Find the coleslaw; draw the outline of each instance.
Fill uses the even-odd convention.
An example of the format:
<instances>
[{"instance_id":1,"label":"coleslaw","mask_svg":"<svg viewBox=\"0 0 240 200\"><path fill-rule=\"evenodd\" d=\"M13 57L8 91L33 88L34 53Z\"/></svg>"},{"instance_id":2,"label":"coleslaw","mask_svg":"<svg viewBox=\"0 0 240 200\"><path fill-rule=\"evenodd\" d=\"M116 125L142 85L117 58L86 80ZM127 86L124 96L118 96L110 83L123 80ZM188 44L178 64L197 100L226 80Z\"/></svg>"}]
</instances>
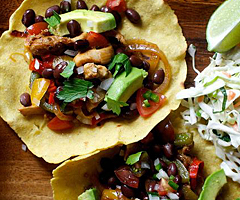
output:
<instances>
[{"instance_id":1,"label":"coleslaw","mask_svg":"<svg viewBox=\"0 0 240 200\"><path fill-rule=\"evenodd\" d=\"M181 104L188 109L181 113L186 125L191 125L197 128L199 133L203 139L213 142L216 150L216 155L223 160L220 166L224 170L226 175L235 181L240 183L240 47L237 46L229 52L221 54L219 53L215 53L211 60L210 64L200 74L199 72L194 81L196 86L183 90L176 95L177 99L183 99Z\"/></svg>"}]
</instances>

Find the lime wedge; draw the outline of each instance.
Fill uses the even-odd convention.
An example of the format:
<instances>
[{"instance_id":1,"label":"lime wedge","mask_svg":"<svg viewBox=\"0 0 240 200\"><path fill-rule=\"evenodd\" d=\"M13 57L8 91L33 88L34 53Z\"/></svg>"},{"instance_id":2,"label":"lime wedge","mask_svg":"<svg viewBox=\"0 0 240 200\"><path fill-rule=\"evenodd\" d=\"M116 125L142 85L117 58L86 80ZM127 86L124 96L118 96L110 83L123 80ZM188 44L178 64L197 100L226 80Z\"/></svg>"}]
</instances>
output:
<instances>
[{"instance_id":1,"label":"lime wedge","mask_svg":"<svg viewBox=\"0 0 240 200\"><path fill-rule=\"evenodd\" d=\"M240 42L240 0L227 0L214 12L209 21L207 26L206 37L207 35L208 49L210 51L220 52L220 53L228 51Z\"/></svg>"}]
</instances>

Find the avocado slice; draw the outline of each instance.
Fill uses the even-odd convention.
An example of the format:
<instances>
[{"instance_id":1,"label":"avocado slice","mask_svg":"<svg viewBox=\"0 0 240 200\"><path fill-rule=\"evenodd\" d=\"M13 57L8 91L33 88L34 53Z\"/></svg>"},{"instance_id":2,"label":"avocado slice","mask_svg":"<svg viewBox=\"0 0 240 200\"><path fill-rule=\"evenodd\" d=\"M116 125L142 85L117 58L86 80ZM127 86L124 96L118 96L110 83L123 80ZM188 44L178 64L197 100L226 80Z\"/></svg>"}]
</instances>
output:
<instances>
[{"instance_id":1,"label":"avocado slice","mask_svg":"<svg viewBox=\"0 0 240 200\"><path fill-rule=\"evenodd\" d=\"M78 200L99 200L99 197L98 192L96 188L92 188L88 190L87 190L79 196L78 195Z\"/></svg>"},{"instance_id":2,"label":"avocado slice","mask_svg":"<svg viewBox=\"0 0 240 200\"><path fill-rule=\"evenodd\" d=\"M82 32L87 32L91 31L99 33L114 29L116 26L116 22L114 16L110 13L105 13L97 11L79 9L63 14L60 15L61 19L60 24L58 24L55 28L51 28L51 32L55 35L63 36L69 34L69 32L67 28L67 23L71 20L75 20L80 24Z\"/></svg>"},{"instance_id":3,"label":"avocado slice","mask_svg":"<svg viewBox=\"0 0 240 200\"><path fill-rule=\"evenodd\" d=\"M125 71L121 73L121 74L117 76L113 83L110 87L105 98L106 101L107 99L108 98L109 98L116 101L125 102L131 97L133 93L137 91L138 89L142 87L143 82L144 78L146 78L148 74L145 70L133 67L130 73L126 77L126 73Z\"/></svg>"},{"instance_id":4,"label":"avocado slice","mask_svg":"<svg viewBox=\"0 0 240 200\"><path fill-rule=\"evenodd\" d=\"M220 190L223 186L223 185L227 183L226 175L225 174L223 169L220 170L215 172L208 176L204 183L201 194L200 195L198 199L199 200L215 200Z\"/></svg>"}]
</instances>

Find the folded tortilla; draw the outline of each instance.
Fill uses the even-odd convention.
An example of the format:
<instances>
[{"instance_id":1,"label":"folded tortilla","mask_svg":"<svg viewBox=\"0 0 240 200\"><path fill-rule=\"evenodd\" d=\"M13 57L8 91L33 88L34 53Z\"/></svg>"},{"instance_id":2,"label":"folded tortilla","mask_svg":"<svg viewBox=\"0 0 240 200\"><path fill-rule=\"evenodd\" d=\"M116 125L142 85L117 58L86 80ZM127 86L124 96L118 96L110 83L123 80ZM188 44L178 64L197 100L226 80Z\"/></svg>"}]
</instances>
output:
<instances>
[{"instance_id":1,"label":"folded tortilla","mask_svg":"<svg viewBox=\"0 0 240 200\"><path fill-rule=\"evenodd\" d=\"M97 151L107 149L120 144L128 144L138 141L146 136L151 129L168 115L170 111L178 108L180 101L175 98L176 93L184 88L183 84L186 78L187 69L185 59L185 53L187 46L180 27L177 18L171 8L161 0L149 0L145 1L133 0L128 0L127 4L129 8L133 8L137 10L141 16L142 22L140 25L135 25L129 22L128 18L124 17L119 31L128 39L137 38L146 40L157 44L162 51L166 54L172 69L172 78L170 86L168 90L165 94L167 98L167 103L149 118L138 117L137 119L132 121L120 119L108 120L103 126L92 128L88 126L80 125L69 132L59 133L51 131L46 125L47 121L41 116L25 117L21 115L18 109L22 107L19 101L20 95L25 92L30 92L29 85L30 70L28 69L28 65L20 55L13 55L15 62L9 58L12 53L24 53L24 39L10 36L12 30L24 31L24 27L21 22L22 14L28 9L33 9L37 14L44 15L46 9L53 5L60 4L61 0L25 0L14 14L10 17L10 30L4 33L0 40L0 115L18 135L27 146L32 153L50 163L59 163L73 156L80 155L90 154ZM89 7L94 4L101 6L105 4L106 0L87 0L86 2ZM72 0L72 5L75 10L76 0ZM161 62L159 67L164 67Z\"/></svg>"},{"instance_id":2,"label":"folded tortilla","mask_svg":"<svg viewBox=\"0 0 240 200\"><path fill-rule=\"evenodd\" d=\"M87 189L92 187L96 187L100 190L102 190L102 186L100 184L98 180L98 175L102 170L100 166L100 162L101 158L106 157L113 157L117 153L119 153L119 148L115 147L114 149L111 149L100 152L101 153L95 152L94 154L87 156L81 156L63 163L53 171L53 178L51 179L51 183L53 191L53 195L55 200L77 200L77 197ZM180 110L176 110L178 111L170 114L170 119L174 127L175 133L182 133L190 131L194 133L194 147L191 154L199 159L204 161L204 169L203 174L205 178L212 173L220 169L220 165L221 161L215 154L215 150L213 145L209 142L202 139L199 135L195 129L188 129L184 126L184 122L180 116ZM221 192L216 200L234 200L240 197L240 185L228 178L228 183L223 187Z\"/></svg>"}]
</instances>

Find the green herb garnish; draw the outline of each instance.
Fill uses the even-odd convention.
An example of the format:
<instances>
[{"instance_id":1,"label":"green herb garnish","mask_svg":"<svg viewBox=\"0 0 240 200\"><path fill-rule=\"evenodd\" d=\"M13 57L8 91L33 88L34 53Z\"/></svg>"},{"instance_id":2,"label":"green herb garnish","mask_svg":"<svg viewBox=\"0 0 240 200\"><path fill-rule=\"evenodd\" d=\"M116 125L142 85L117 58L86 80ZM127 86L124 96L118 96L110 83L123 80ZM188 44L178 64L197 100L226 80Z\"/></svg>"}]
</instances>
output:
<instances>
[{"instance_id":1,"label":"green herb garnish","mask_svg":"<svg viewBox=\"0 0 240 200\"><path fill-rule=\"evenodd\" d=\"M128 106L128 104L124 102L122 102L116 101L110 98L107 98L107 107L113 111L113 113L118 114L116 115L120 115L121 111L121 107L126 106Z\"/></svg>"},{"instance_id":2,"label":"green herb garnish","mask_svg":"<svg viewBox=\"0 0 240 200\"><path fill-rule=\"evenodd\" d=\"M169 180L172 180L172 182L175 178L172 174L169 178Z\"/></svg>"},{"instance_id":3,"label":"green herb garnish","mask_svg":"<svg viewBox=\"0 0 240 200\"><path fill-rule=\"evenodd\" d=\"M155 168L158 172L161 168L162 170L162 166L160 162L159 164L155 166Z\"/></svg>"},{"instance_id":4,"label":"green herb garnish","mask_svg":"<svg viewBox=\"0 0 240 200\"><path fill-rule=\"evenodd\" d=\"M111 63L108 68L110 70L112 70L115 66L115 71L113 75L113 77L116 77L119 73L121 70L123 66L126 72L126 76L128 76L131 71L132 67L131 62L130 64L129 57L125 54L121 53L116 55L115 55L112 62Z\"/></svg>"},{"instance_id":5,"label":"green herb garnish","mask_svg":"<svg viewBox=\"0 0 240 200\"><path fill-rule=\"evenodd\" d=\"M126 164L131 165L135 164L136 163L140 160L141 154L142 156L143 151L130 155L127 159Z\"/></svg>"},{"instance_id":6,"label":"green herb garnish","mask_svg":"<svg viewBox=\"0 0 240 200\"><path fill-rule=\"evenodd\" d=\"M167 183L175 190L177 190L179 187L180 186L171 180Z\"/></svg>"},{"instance_id":7,"label":"green herb garnish","mask_svg":"<svg viewBox=\"0 0 240 200\"><path fill-rule=\"evenodd\" d=\"M45 20L49 25L49 27L54 28L59 24L60 24L61 18L57 12L53 10L53 14L50 18L46 18Z\"/></svg>"},{"instance_id":8,"label":"green herb garnish","mask_svg":"<svg viewBox=\"0 0 240 200\"><path fill-rule=\"evenodd\" d=\"M62 100L67 103L69 103L77 99L88 97L89 99L93 99L93 92L91 89L93 86L92 82L87 81L80 79L75 78L64 82L63 90L59 92L59 93L57 96L58 99Z\"/></svg>"},{"instance_id":9,"label":"green herb garnish","mask_svg":"<svg viewBox=\"0 0 240 200\"><path fill-rule=\"evenodd\" d=\"M156 192L147 192L148 195L157 196L158 196L160 195Z\"/></svg>"},{"instance_id":10,"label":"green herb garnish","mask_svg":"<svg viewBox=\"0 0 240 200\"><path fill-rule=\"evenodd\" d=\"M222 110L220 111L213 111L213 114L224 112L224 111L226 107L227 99L227 93L225 88L223 87L221 88L220 89L220 90L222 93L224 97L223 100L222 106Z\"/></svg>"},{"instance_id":11,"label":"green herb garnish","mask_svg":"<svg viewBox=\"0 0 240 200\"><path fill-rule=\"evenodd\" d=\"M71 61L70 61L67 66L62 73L59 74L65 78L69 78L73 73L74 68L75 66L75 62Z\"/></svg>"},{"instance_id":12,"label":"green herb garnish","mask_svg":"<svg viewBox=\"0 0 240 200\"><path fill-rule=\"evenodd\" d=\"M151 106L148 100L147 99L143 101L144 107L150 107Z\"/></svg>"},{"instance_id":13,"label":"green herb garnish","mask_svg":"<svg viewBox=\"0 0 240 200\"><path fill-rule=\"evenodd\" d=\"M150 100L156 103L160 102L159 101L159 96L158 95L154 93L149 90L147 91L143 94L143 98L147 100Z\"/></svg>"}]
</instances>

